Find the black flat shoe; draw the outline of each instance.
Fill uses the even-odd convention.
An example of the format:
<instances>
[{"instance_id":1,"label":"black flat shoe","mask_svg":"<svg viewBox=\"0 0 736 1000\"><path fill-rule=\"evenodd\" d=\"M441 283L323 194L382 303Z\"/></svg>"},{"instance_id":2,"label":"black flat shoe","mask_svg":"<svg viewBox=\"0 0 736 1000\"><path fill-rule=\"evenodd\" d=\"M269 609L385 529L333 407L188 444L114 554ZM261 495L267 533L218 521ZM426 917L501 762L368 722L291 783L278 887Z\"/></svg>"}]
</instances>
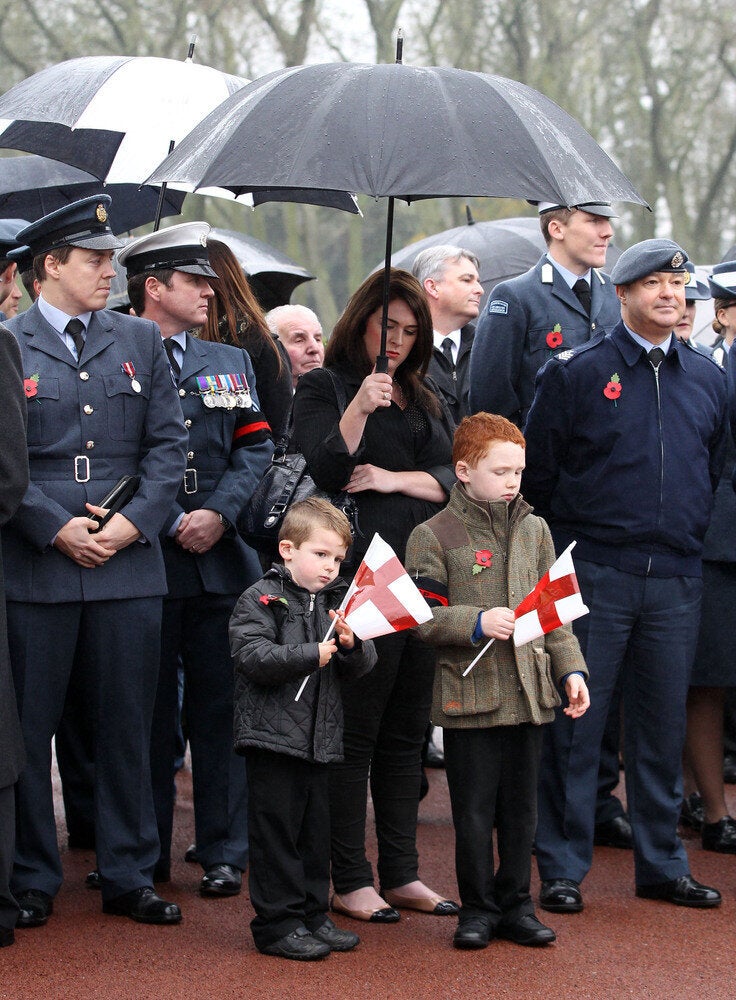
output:
<instances>
[{"instance_id":1,"label":"black flat shoe","mask_svg":"<svg viewBox=\"0 0 736 1000\"><path fill-rule=\"evenodd\" d=\"M207 869L200 882L200 895L210 897L231 897L239 894L242 886L242 872L237 867L224 863Z\"/></svg>"},{"instance_id":2,"label":"black flat shoe","mask_svg":"<svg viewBox=\"0 0 736 1000\"><path fill-rule=\"evenodd\" d=\"M556 941L556 933L550 928L544 925L532 914L527 914L520 917L515 921L510 923L500 923L496 928L496 936L513 942L520 945L540 947L548 945Z\"/></svg>"},{"instance_id":3,"label":"black flat shoe","mask_svg":"<svg viewBox=\"0 0 736 1000\"><path fill-rule=\"evenodd\" d=\"M701 796L694 791L684 798L681 807L679 821L682 826L685 826L697 832L701 830L704 822L704 809Z\"/></svg>"},{"instance_id":4,"label":"black flat shoe","mask_svg":"<svg viewBox=\"0 0 736 1000\"><path fill-rule=\"evenodd\" d=\"M176 904L167 901L158 896L152 888L144 886L108 901L103 902L103 913L126 916L140 923L153 924L178 924L182 918L181 910Z\"/></svg>"},{"instance_id":5,"label":"black flat shoe","mask_svg":"<svg viewBox=\"0 0 736 1000\"><path fill-rule=\"evenodd\" d=\"M187 849L184 856L184 861L187 863L197 863L198 859L196 847L196 844L192 843Z\"/></svg>"},{"instance_id":6,"label":"black flat shoe","mask_svg":"<svg viewBox=\"0 0 736 1000\"><path fill-rule=\"evenodd\" d=\"M681 876L677 879L657 884L636 886L636 896L641 898L667 901L678 905L696 908L711 908L719 906L722 901L720 891L704 885L694 880L690 874Z\"/></svg>"},{"instance_id":7,"label":"black flat shoe","mask_svg":"<svg viewBox=\"0 0 736 1000\"><path fill-rule=\"evenodd\" d=\"M16 897L20 910L17 918L16 927L21 928L30 928L45 925L53 911L53 900L51 896L40 890L30 889L20 893Z\"/></svg>"},{"instance_id":8,"label":"black flat shoe","mask_svg":"<svg viewBox=\"0 0 736 1000\"><path fill-rule=\"evenodd\" d=\"M98 890L101 890L102 886L102 878L99 869L94 869L89 872L85 878L85 884L87 888Z\"/></svg>"},{"instance_id":9,"label":"black flat shoe","mask_svg":"<svg viewBox=\"0 0 736 1000\"><path fill-rule=\"evenodd\" d=\"M633 838L631 825L627 817L622 815L603 823L596 824L594 832L594 844L598 846L604 846L621 849L633 849Z\"/></svg>"},{"instance_id":10,"label":"black flat shoe","mask_svg":"<svg viewBox=\"0 0 736 1000\"><path fill-rule=\"evenodd\" d=\"M702 845L705 850L727 854L736 854L736 820L728 815L723 817L716 823L704 823L701 831Z\"/></svg>"},{"instance_id":11,"label":"black flat shoe","mask_svg":"<svg viewBox=\"0 0 736 1000\"><path fill-rule=\"evenodd\" d=\"M583 901L578 882L569 879L559 878L555 879L542 881L540 895L540 906L547 911L563 913L576 913L583 910Z\"/></svg>"},{"instance_id":12,"label":"black flat shoe","mask_svg":"<svg viewBox=\"0 0 736 1000\"><path fill-rule=\"evenodd\" d=\"M263 954L300 961L312 961L326 958L330 953L331 949L327 944L314 937L304 926L298 928L290 934L283 937L272 944L259 948Z\"/></svg>"},{"instance_id":13,"label":"black flat shoe","mask_svg":"<svg viewBox=\"0 0 736 1000\"><path fill-rule=\"evenodd\" d=\"M375 910L364 910L352 909L347 906L336 892L331 899L331 911L342 914L357 920L376 923L397 923L400 919L400 913L394 908L390 906L385 907Z\"/></svg>"},{"instance_id":14,"label":"black flat shoe","mask_svg":"<svg viewBox=\"0 0 736 1000\"><path fill-rule=\"evenodd\" d=\"M492 936L491 928L485 919L474 917L459 922L453 938L453 946L458 949L467 950L479 950L487 947Z\"/></svg>"},{"instance_id":15,"label":"black flat shoe","mask_svg":"<svg viewBox=\"0 0 736 1000\"><path fill-rule=\"evenodd\" d=\"M15 943L15 937L13 928L0 927L0 948L5 947L9 947Z\"/></svg>"}]
</instances>

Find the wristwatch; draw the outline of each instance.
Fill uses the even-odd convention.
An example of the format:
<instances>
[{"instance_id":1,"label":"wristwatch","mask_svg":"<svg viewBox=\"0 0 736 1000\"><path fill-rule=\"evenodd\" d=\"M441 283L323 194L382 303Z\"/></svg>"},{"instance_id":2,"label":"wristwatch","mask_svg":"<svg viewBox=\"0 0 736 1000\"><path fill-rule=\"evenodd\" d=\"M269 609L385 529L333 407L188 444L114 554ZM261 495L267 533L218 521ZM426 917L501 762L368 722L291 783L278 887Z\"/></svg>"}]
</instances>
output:
<instances>
[{"instance_id":1,"label":"wristwatch","mask_svg":"<svg viewBox=\"0 0 736 1000\"><path fill-rule=\"evenodd\" d=\"M230 522L224 517L221 513L217 512L217 516L220 523L224 530L227 531L231 526Z\"/></svg>"}]
</instances>

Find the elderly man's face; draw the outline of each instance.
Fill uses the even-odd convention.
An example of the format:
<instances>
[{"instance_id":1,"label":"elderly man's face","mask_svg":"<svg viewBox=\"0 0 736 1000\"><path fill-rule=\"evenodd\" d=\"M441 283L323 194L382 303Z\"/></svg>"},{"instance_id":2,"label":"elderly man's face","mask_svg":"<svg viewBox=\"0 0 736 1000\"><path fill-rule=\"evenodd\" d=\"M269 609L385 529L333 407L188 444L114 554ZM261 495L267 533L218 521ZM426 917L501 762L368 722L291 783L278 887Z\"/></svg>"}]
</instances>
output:
<instances>
[{"instance_id":1,"label":"elderly man's face","mask_svg":"<svg viewBox=\"0 0 736 1000\"><path fill-rule=\"evenodd\" d=\"M321 326L309 314L299 311L279 325L279 337L288 353L291 361L293 382L295 387L299 377L306 372L323 365L324 359L324 347Z\"/></svg>"},{"instance_id":2,"label":"elderly man's face","mask_svg":"<svg viewBox=\"0 0 736 1000\"><path fill-rule=\"evenodd\" d=\"M631 330L654 344L662 343L678 324L685 311L685 272L656 272L628 285L617 286L617 292L621 305L622 319Z\"/></svg>"},{"instance_id":3,"label":"elderly man's face","mask_svg":"<svg viewBox=\"0 0 736 1000\"><path fill-rule=\"evenodd\" d=\"M17 265L14 263L10 263L0 276L0 311L4 312L7 318L12 318L17 314L19 302L22 296L22 291L18 284L17 277Z\"/></svg>"}]
</instances>

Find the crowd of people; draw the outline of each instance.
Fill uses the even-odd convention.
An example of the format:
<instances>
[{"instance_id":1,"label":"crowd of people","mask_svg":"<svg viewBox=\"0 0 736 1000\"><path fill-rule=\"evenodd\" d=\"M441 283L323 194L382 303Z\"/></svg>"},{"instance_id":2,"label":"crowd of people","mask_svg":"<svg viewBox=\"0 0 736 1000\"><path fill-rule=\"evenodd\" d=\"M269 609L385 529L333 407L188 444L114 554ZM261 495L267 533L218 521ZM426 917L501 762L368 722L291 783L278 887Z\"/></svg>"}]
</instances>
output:
<instances>
[{"instance_id":1,"label":"crowd of people","mask_svg":"<svg viewBox=\"0 0 736 1000\"><path fill-rule=\"evenodd\" d=\"M236 258L201 222L176 225L122 244L108 225L109 197L101 193L27 224L14 219L0 225L0 382L3 389L0 507L5 598L0 609L0 946L49 920L64 877L51 784L51 743L56 738L71 845L95 848L97 864L86 880L108 913L151 924L177 924L182 910L159 893L170 880L176 773L186 740L191 748L195 835L189 854L202 868L198 892L212 898L237 896L247 871L256 948L283 959L314 960L358 946L359 936L331 918L395 924L405 909L450 918L457 949L484 949L495 936L526 946L548 946L557 935L537 918L530 888L533 854L540 873L540 908L556 914L579 913L596 843L634 851L636 896L702 909L720 905L721 892L694 879L677 823L698 824L705 849L736 854L736 828L723 794L724 709L736 666L728 613L735 584L731 345L736 334L736 261L716 266L705 287L683 248L668 238L647 240L624 250L609 276L602 271L615 217L610 204L538 205L547 250L535 268L494 288L483 311L478 259L459 246L423 250L407 270L374 273L354 292L325 344L319 318L304 306L282 305L264 314ZM346 587L378 531L433 607L431 621L361 641L339 610ZM278 560L265 562L238 532L241 515L286 433L324 496L347 493L358 508L355 523L322 496L290 506L279 529ZM422 882L416 839L423 757L432 725L441 727L456 842L457 903ZM587 615L516 646L514 610L571 542ZM696 302L713 293L717 342L708 350L690 342ZM114 253L127 275L130 312L106 310ZM366 849L369 793L378 837L375 869ZM35 302L19 314L18 268ZM615 794L624 757L627 809Z\"/></svg>"}]
</instances>

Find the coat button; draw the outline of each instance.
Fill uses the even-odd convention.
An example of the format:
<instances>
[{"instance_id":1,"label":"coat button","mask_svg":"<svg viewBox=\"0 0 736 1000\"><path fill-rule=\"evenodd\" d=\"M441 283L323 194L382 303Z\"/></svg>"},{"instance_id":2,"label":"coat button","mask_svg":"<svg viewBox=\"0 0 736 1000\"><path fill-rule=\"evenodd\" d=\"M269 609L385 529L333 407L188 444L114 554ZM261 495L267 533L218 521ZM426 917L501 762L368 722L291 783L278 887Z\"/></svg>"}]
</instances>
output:
<instances>
[{"instance_id":1,"label":"coat button","mask_svg":"<svg viewBox=\"0 0 736 1000\"><path fill-rule=\"evenodd\" d=\"M91 440L86 442L85 448L88 450L92 450L95 446L95 442Z\"/></svg>"},{"instance_id":2,"label":"coat button","mask_svg":"<svg viewBox=\"0 0 736 1000\"><path fill-rule=\"evenodd\" d=\"M94 411L93 407L89 404L86 404L83 408L84 413L88 415L92 414Z\"/></svg>"},{"instance_id":3,"label":"coat button","mask_svg":"<svg viewBox=\"0 0 736 1000\"><path fill-rule=\"evenodd\" d=\"M86 371L81 371L79 374L80 379L84 381L87 381L90 377L88 372Z\"/></svg>"},{"instance_id":4,"label":"coat button","mask_svg":"<svg viewBox=\"0 0 736 1000\"><path fill-rule=\"evenodd\" d=\"M184 422L186 428L190 428L192 424L192 423L191 419L186 419Z\"/></svg>"},{"instance_id":5,"label":"coat button","mask_svg":"<svg viewBox=\"0 0 736 1000\"><path fill-rule=\"evenodd\" d=\"M195 456L195 454L193 451L189 451L187 454L187 458L188 460L192 460Z\"/></svg>"},{"instance_id":6,"label":"coat button","mask_svg":"<svg viewBox=\"0 0 736 1000\"><path fill-rule=\"evenodd\" d=\"M177 391L179 391L179 396L181 397L185 397L186 395L186 390L182 388L181 388Z\"/></svg>"}]
</instances>

